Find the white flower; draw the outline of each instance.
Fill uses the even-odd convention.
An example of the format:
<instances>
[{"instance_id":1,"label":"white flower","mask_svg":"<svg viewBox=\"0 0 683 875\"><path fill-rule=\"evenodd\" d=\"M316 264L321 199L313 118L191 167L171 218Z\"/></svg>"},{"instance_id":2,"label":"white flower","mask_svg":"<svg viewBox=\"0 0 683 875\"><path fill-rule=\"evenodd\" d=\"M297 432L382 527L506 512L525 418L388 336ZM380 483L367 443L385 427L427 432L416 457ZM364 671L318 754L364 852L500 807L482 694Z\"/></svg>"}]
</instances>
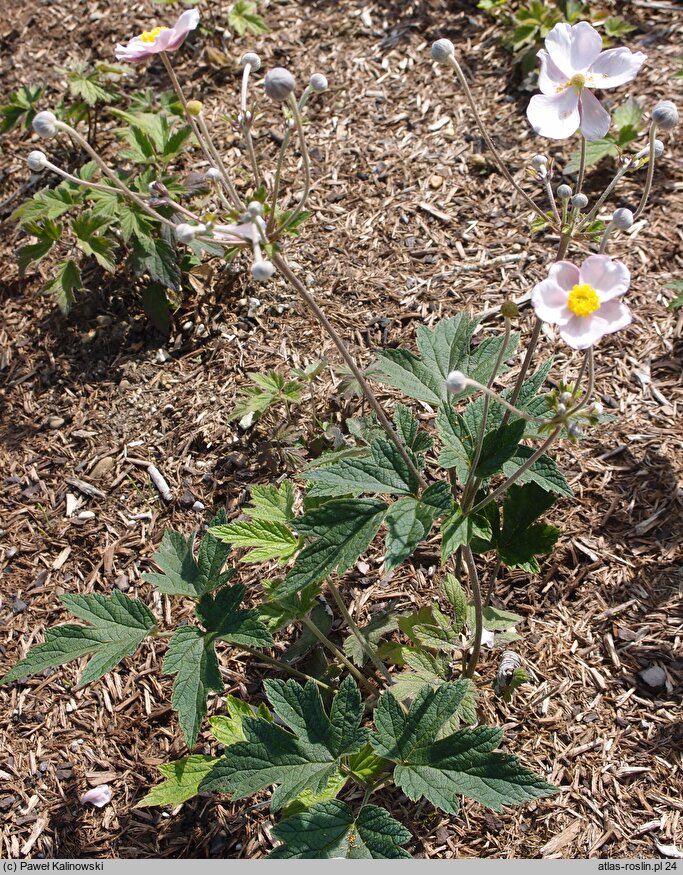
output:
<instances>
[{"instance_id":1,"label":"white flower","mask_svg":"<svg viewBox=\"0 0 683 875\"><path fill-rule=\"evenodd\" d=\"M111 801L113 793L111 789L108 785L104 784L91 789L83 794L80 799L81 804L85 804L90 803L99 808L103 807Z\"/></svg>"},{"instance_id":2,"label":"white flower","mask_svg":"<svg viewBox=\"0 0 683 875\"><path fill-rule=\"evenodd\" d=\"M588 140L596 140L605 136L610 126L610 116L590 89L609 89L628 83L634 79L647 57L641 52L633 53L625 47L610 49L603 52L601 35L587 22L580 22L572 26L566 23L557 23L545 39L545 48L537 52L540 61L539 86L541 93L531 99L527 111L529 122L539 135L553 139L563 139L573 135L578 128Z\"/></svg>"},{"instance_id":3,"label":"white flower","mask_svg":"<svg viewBox=\"0 0 683 875\"><path fill-rule=\"evenodd\" d=\"M446 381L447 390L454 394L458 394L464 391L468 384L467 377L463 372L456 370L449 372Z\"/></svg>"},{"instance_id":4,"label":"white flower","mask_svg":"<svg viewBox=\"0 0 683 875\"><path fill-rule=\"evenodd\" d=\"M255 281L262 282L266 281L272 277L275 269L272 263L266 260L261 260L256 262L252 265L251 272L252 276Z\"/></svg>"},{"instance_id":5,"label":"white flower","mask_svg":"<svg viewBox=\"0 0 683 875\"><path fill-rule=\"evenodd\" d=\"M266 95L270 98L279 102L285 101L294 90L296 86L295 80L293 76L287 69L281 67L277 67L270 70L265 76L264 85Z\"/></svg>"},{"instance_id":6,"label":"white flower","mask_svg":"<svg viewBox=\"0 0 683 875\"><path fill-rule=\"evenodd\" d=\"M56 116L51 111L43 111L36 114L33 119L32 124L34 131L40 136L44 138L50 138L55 136L57 132L56 122L57 122Z\"/></svg>"},{"instance_id":7,"label":"white flower","mask_svg":"<svg viewBox=\"0 0 683 875\"><path fill-rule=\"evenodd\" d=\"M48 163L46 155L41 151L35 150L30 152L27 158L27 162L29 169L35 172L40 172L46 169Z\"/></svg>"},{"instance_id":8,"label":"white flower","mask_svg":"<svg viewBox=\"0 0 683 875\"><path fill-rule=\"evenodd\" d=\"M586 258L580 268L567 261L556 262L549 270L548 278L537 284L531 291L531 302L538 318L550 324L558 325L561 338L574 349L586 349L592 346L603 336L621 330L632 322L632 314L628 307L618 299L628 291L630 280L629 271L624 264L599 253Z\"/></svg>"}]
</instances>

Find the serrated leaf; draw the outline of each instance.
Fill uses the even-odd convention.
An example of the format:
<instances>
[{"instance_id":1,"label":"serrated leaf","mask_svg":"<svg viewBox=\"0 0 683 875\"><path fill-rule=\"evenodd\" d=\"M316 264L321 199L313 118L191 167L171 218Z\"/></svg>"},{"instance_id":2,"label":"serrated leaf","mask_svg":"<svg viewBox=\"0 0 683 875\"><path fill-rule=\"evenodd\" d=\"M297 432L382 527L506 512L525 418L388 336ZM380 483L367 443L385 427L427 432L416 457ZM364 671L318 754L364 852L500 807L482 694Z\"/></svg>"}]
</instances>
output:
<instances>
[{"instance_id":1,"label":"serrated leaf","mask_svg":"<svg viewBox=\"0 0 683 875\"><path fill-rule=\"evenodd\" d=\"M29 265L34 262L38 262L53 249L55 241L49 238L39 239L36 243L26 245L20 248L17 252L17 257L20 276L24 275Z\"/></svg>"},{"instance_id":2,"label":"serrated leaf","mask_svg":"<svg viewBox=\"0 0 683 875\"><path fill-rule=\"evenodd\" d=\"M324 464L318 468L307 468L302 477L306 480L314 482L318 486L317 493L336 495L353 493L386 494L408 495L416 493L419 485L417 479L408 467L395 445L385 438L375 438L370 444L367 456L346 458L332 464Z\"/></svg>"},{"instance_id":3,"label":"serrated leaf","mask_svg":"<svg viewBox=\"0 0 683 875\"><path fill-rule=\"evenodd\" d=\"M279 564L285 564L299 549L302 542L283 523L259 519L236 521L224 525L212 527L209 531L213 536L235 548L254 548L241 558L242 562L250 563L277 559Z\"/></svg>"},{"instance_id":4,"label":"serrated leaf","mask_svg":"<svg viewBox=\"0 0 683 875\"><path fill-rule=\"evenodd\" d=\"M418 624L413 627L412 634L413 639L421 646L429 649L450 651L460 646L459 630L454 628L451 618L441 612L435 603L431 608L433 622L428 624Z\"/></svg>"},{"instance_id":5,"label":"serrated leaf","mask_svg":"<svg viewBox=\"0 0 683 875\"><path fill-rule=\"evenodd\" d=\"M304 587L300 592L282 592L282 582L264 581L263 586L267 597L258 608L260 619L271 632L305 617L314 606L321 589L321 582L317 582Z\"/></svg>"},{"instance_id":6,"label":"serrated leaf","mask_svg":"<svg viewBox=\"0 0 683 875\"><path fill-rule=\"evenodd\" d=\"M438 433L443 445L438 462L441 467L455 470L458 480L464 484L468 478L471 458L474 454L475 442L464 418L449 405L444 404L439 407L436 421ZM468 408L474 406L470 404Z\"/></svg>"},{"instance_id":7,"label":"serrated leaf","mask_svg":"<svg viewBox=\"0 0 683 875\"><path fill-rule=\"evenodd\" d=\"M475 473L478 478L485 479L499 472L506 461L515 455L526 428L526 422L522 419L518 419L489 432L484 437L480 458Z\"/></svg>"},{"instance_id":8,"label":"serrated leaf","mask_svg":"<svg viewBox=\"0 0 683 875\"><path fill-rule=\"evenodd\" d=\"M607 156L618 156L619 150L613 138L609 135L604 138L587 142L586 147L586 155L585 166L589 167L598 163ZM566 175L575 173L579 171L581 153L577 150L571 154L569 162L567 163L562 172Z\"/></svg>"},{"instance_id":9,"label":"serrated leaf","mask_svg":"<svg viewBox=\"0 0 683 875\"><path fill-rule=\"evenodd\" d=\"M244 741L243 722L246 717L253 718L254 716L272 722L272 717L265 704L261 703L255 712L250 704L231 695L226 695L225 700L228 716L220 715L212 717L208 720L212 733L218 742L227 747L240 741Z\"/></svg>"},{"instance_id":10,"label":"serrated leaf","mask_svg":"<svg viewBox=\"0 0 683 875\"><path fill-rule=\"evenodd\" d=\"M483 513L463 515L461 508L456 508L454 512L442 522L442 547L441 552L443 565L458 548L469 544L475 539L481 539L487 541L491 538L492 534L490 523Z\"/></svg>"},{"instance_id":11,"label":"serrated leaf","mask_svg":"<svg viewBox=\"0 0 683 875\"><path fill-rule=\"evenodd\" d=\"M139 802L134 806L135 808L155 806L178 805L192 798L198 794L200 783L220 758L202 755L192 755L173 762L157 766L165 779L162 783L156 786Z\"/></svg>"},{"instance_id":12,"label":"serrated leaf","mask_svg":"<svg viewBox=\"0 0 683 875\"><path fill-rule=\"evenodd\" d=\"M366 626L360 629L361 634L372 650L375 650L381 639L398 628L399 615L391 611L382 611L372 618ZM344 642L344 652L357 666L361 667L369 660L356 634L350 634Z\"/></svg>"},{"instance_id":13,"label":"serrated leaf","mask_svg":"<svg viewBox=\"0 0 683 875\"><path fill-rule=\"evenodd\" d=\"M179 291L181 276L177 253L173 247L163 239L146 236L134 238L131 258L133 270L139 275L148 274L151 278L167 288Z\"/></svg>"},{"instance_id":14,"label":"serrated leaf","mask_svg":"<svg viewBox=\"0 0 683 875\"><path fill-rule=\"evenodd\" d=\"M303 687L294 681L271 680L264 683L269 698L277 714L290 731L274 723L248 718L242 722L246 741L231 745L201 785L201 789L231 793L234 799L243 798L271 784L279 784L271 799L272 810L279 810L305 791L320 792L338 769L342 756L358 751L367 742L367 730L360 728L364 708L359 692L352 678L345 678L334 699L329 717L325 711L318 688L311 680Z\"/></svg>"},{"instance_id":15,"label":"serrated leaf","mask_svg":"<svg viewBox=\"0 0 683 875\"><path fill-rule=\"evenodd\" d=\"M573 491L555 461L550 456L542 455L536 462L519 477L518 484L534 483L547 492L573 497ZM535 450L522 444L513 457L502 466L502 473L507 477L512 476L528 459Z\"/></svg>"},{"instance_id":16,"label":"serrated leaf","mask_svg":"<svg viewBox=\"0 0 683 875\"><path fill-rule=\"evenodd\" d=\"M410 840L411 834L384 809L373 805L364 805L356 818L351 808L341 801L329 801L313 806L309 811L299 813L280 822L273 830L274 835L285 843L269 854L269 859L330 859L334 858L357 859L402 859L411 857L401 846Z\"/></svg>"},{"instance_id":17,"label":"serrated leaf","mask_svg":"<svg viewBox=\"0 0 683 875\"><path fill-rule=\"evenodd\" d=\"M94 654L88 663L80 679L80 684L91 683L109 671L125 657L133 654L144 639L156 627L156 619L143 602L128 597L115 589L110 597L98 594L84 595L62 595L61 600L74 615L91 623L91 627L73 625L69 624L46 630L44 643L35 647L0 680L0 684L24 678L38 673L49 667L58 666L90 653Z\"/></svg>"},{"instance_id":18,"label":"serrated leaf","mask_svg":"<svg viewBox=\"0 0 683 875\"><path fill-rule=\"evenodd\" d=\"M44 290L54 294L59 308L63 314L67 315L72 306L75 301L74 291L82 288L82 281L79 267L72 259L63 262L58 266L55 278L44 286Z\"/></svg>"},{"instance_id":19,"label":"serrated leaf","mask_svg":"<svg viewBox=\"0 0 683 875\"><path fill-rule=\"evenodd\" d=\"M243 644L250 647L270 647L273 642L271 635L260 621L255 610L240 609L240 605L245 593L245 586L239 585L224 587L214 594L207 593L202 596L196 608L196 615L208 633L209 640L218 639L237 644Z\"/></svg>"},{"instance_id":20,"label":"serrated leaf","mask_svg":"<svg viewBox=\"0 0 683 875\"><path fill-rule=\"evenodd\" d=\"M288 665L292 665L304 658L315 648L320 646L320 639L305 625L296 640L279 656L280 661ZM313 623L323 635L328 635L332 627L333 617L324 603L317 602L310 612L310 618Z\"/></svg>"},{"instance_id":21,"label":"serrated leaf","mask_svg":"<svg viewBox=\"0 0 683 875\"><path fill-rule=\"evenodd\" d=\"M439 652L435 654L404 647L404 661L414 670L410 671L406 670L394 676L394 683L391 688L392 693L400 702L408 698L414 699L426 685L435 690L444 683L450 673L450 665L448 656Z\"/></svg>"},{"instance_id":22,"label":"serrated leaf","mask_svg":"<svg viewBox=\"0 0 683 875\"><path fill-rule=\"evenodd\" d=\"M388 691L382 695L375 713L376 732L371 735L371 744L378 754L396 763L393 775L395 782L413 802L424 797L449 814L457 814L459 809L458 795L464 795L496 811L507 805L515 804L556 793L556 789L522 766L514 756L493 752L502 739L502 731L496 728L481 726L472 730L462 729L438 739L438 733L461 703L468 691L468 684L444 683L437 689L423 688L412 703L408 715L404 714L396 698Z\"/></svg>"},{"instance_id":23,"label":"serrated leaf","mask_svg":"<svg viewBox=\"0 0 683 875\"><path fill-rule=\"evenodd\" d=\"M256 519L286 524L294 518L293 508L295 495L293 483L286 479L277 487L273 485L251 485L250 490L250 504L244 508L244 513L252 519Z\"/></svg>"},{"instance_id":24,"label":"serrated leaf","mask_svg":"<svg viewBox=\"0 0 683 875\"><path fill-rule=\"evenodd\" d=\"M456 576L450 573L445 575L442 585L444 592L454 611L453 623L453 627L457 632L461 632L467 619L467 599L460 583Z\"/></svg>"},{"instance_id":25,"label":"serrated leaf","mask_svg":"<svg viewBox=\"0 0 683 875\"><path fill-rule=\"evenodd\" d=\"M321 803L330 801L335 799L347 783L348 777L337 769L330 777L324 787L316 792L309 790L305 790L291 802L287 804L283 810L282 818L289 818L297 814L304 812Z\"/></svg>"},{"instance_id":26,"label":"serrated leaf","mask_svg":"<svg viewBox=\"0 0 683 875\"><path fill-rule=\"evenodd\" d=\"M152 559L161 569L161 573L154 572L145 574L143 579L153 584L159 593L197 598L222 586L237 572L233 568L221 573L216 571L216 564L224 549L222 545L218 548L215 538L208 532L202 541L210 540L206 547L200 547L198 559L202 562L202 568L194 558L193 549L196 532L187 538L179 533L168 529L164 531L160 548L153 554Z\"/></svg>"},{"instance_id":27,"label":"serrated leaf","mask_svg":"<svg viewBox=\"0 0 683 875\"><path fill-rule=\"evenodd\" d=\"M391 571L412 555L418 544L427 538L431 529L435 516L434 509L411 497L401 499L390 506L385 520L387 527L385 553L385 572Z\"/></svg>"},{"instance_id":28,"label":"serrated leaf","mask_svg":"<svg viewBox=\"0 0 683 875\"><path fill-rule=\"evenodd\" d=\"M537 573L540 569L535 556L549 553L559 536L559 530L551 526L540 524L533 524L535 520L555 503L556 498L553 494L545 491L535 483L528 483L522 486L513 483L506 495L503 506L503 524L498 543L498 549L501 560L508 568L521 568L531 573Z\"/></svg>"},{"instance_id":29,"label":"serrated leaf","mask_svg":"<svg viewBox=\"0 0 683 875\"><path fill-rule=\"evenodd\" d=\"M299 591L308 585L322 580L334 571L341 574L351 566L374 539L388 509L386 503L370 499L336 499L329 502L297 519L297 529L302 536L315 538L314 542L306 545L297 558L295 566L288 574L280 590L283 596Z\"/></svg>"},{"instance_id":30,"label":"serrated leaf","mask_svg":"<svg viewBox=\"0 0 683 875\"><path fill-rule=\"evenodd\" d=\"M368 742L356 753L348 756L346 760L346 764L349 770L359 779L366 784L371 784L376 781L380 774L388 769L390 765L388 761L376 755Z\"/></svg>"},{"instance_id":31,"label":"serrated leaf","mask_svg":"<svg viewBox=\"0 0 683 875\"><path fill-rule=\"evenodd\" d=\"M164 673L177 675L173 685L171 702L173 710L177 712L179 723L184 735L188 748L194 746L201 723L207 711L207 698L209 691L222 692L224 687L212 639L194 626L182 626L175 631L170 641L163 665Z\"/></svg>"}]
</instances>

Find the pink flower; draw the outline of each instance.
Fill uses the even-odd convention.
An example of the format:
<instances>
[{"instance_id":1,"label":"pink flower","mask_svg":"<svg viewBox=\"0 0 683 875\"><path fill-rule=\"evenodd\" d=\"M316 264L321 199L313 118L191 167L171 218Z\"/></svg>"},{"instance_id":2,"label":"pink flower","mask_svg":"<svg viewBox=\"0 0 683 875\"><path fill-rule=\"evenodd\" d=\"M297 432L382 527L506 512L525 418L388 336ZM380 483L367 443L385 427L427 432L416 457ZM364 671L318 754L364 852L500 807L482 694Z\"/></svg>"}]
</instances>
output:
<instances>
[{"instance_id":1,"label":"pink flower","mask_svg":"<svg viewBox=\"0 0 683 875\"><path fill-rule=\"evenodd\" d=\"M547 278L534 287L531 294L531 302L538 317L545 322L558 325L561 337L567 344L575 349L585 349L592 346L603 336L617 331L629 325L633 318L628 307L616 299L627 292L630 282L630 272L624 264L605 255L592 255L587 258L579 268L565 260L552 265Z\"/></svg>"},{"instance_id":2,"label":"pink flower","mask_svg":"<svg viewBox=\"0 0 683 875\"><path fill-rule=\"evenodd\" d=\"M99 808L103 807L111 801L112 797L112 792L109 786L105 784L93 788L82 795L80 799L81 804L85 804L90 803Z\"/></svg>"},{"instance_id":3,"label":"pink flower","mask_svg":"<svg viewBox=\"0 0 683 875\"><path fill-rule=\"evenodd\" d=\"M115 50L116 60L132 62L142 61L157 53L174 51L180 47L186 38L189 32L197 27L200 18L198 9L191 9L182 13L172 28L157 27L150 31L146 31L133 38L125 45L117 44Z\"/></svg>"},{"instance_id":4,"label":"pink flower","mask_svg":"<svg viewBox=\"0 0 683 875\"><path fill-rule=\"evenodd\" d=\"M578 127L588 140L601 139L608 132L611 118L589 88L608 89L628 83L634 79L647 56L640 52L633 53L624 47L602 51L602 40L598 32L587 22L580 22L572 26L566 23L558 23L545 38L545 48L537 53L540 61L539 84L541 94L533 96L526 111L529 122L539 135L553 139L564 139L575 133Z\"/></svg>"},{"instance_id":5,"label":"pink flower","mask_svg":"<svg viewBox=\"0 0 683 875\"><path fill-rule=\"evenodd\" d=\"M220 243L238 245L255 240L255 229L252 221L239 224L217 225L213 226L213 239Z\"/></svg>"}]
</instances>

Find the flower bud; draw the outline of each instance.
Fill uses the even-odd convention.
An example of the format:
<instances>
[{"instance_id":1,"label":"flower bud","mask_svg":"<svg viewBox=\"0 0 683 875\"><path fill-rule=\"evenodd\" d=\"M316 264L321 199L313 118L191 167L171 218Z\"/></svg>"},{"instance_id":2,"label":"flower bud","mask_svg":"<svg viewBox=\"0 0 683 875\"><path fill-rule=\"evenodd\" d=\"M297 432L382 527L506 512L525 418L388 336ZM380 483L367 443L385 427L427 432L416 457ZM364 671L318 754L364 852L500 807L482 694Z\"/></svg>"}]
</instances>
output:
<instances>
[{"instance_id":1,"label":"flower bud","mask_svg":"<svg viewBox=\"0 0 683 875\"><path fill-rule=\"evenodd\" d=\"M455 52L453 43L447 39L443 38L433 42L431 49L431 53L433 60L439 63L446 63L449 58L453 56Z\"/></svg>"},{"instance_id":2,"label":"flower bud","mask_svg":"<svg viewBox=\"0 0 683 875\"><path fill-rule=\"evenodd\" d=\"M633 224L634 218L632 211L626 208L620 208L615 210L612 216L612 224L617 229L623 231L630 229Z\"/></svg>"},{"instance_id":3,"label":"flower bud","mask_svg":"<svg viewBox=\"0 0 683 875\"><path fill-rule=\"evenodd\" d=\"M559 402L566 405L572 400L573 396L571 392L563 391L559 396Z\"/></svg>"},{"instance_id":4,"label":"flower bud","mask_svg":"<svg viewBox=\"0 0 683 875\"><path fill-rule=\"evenodd\" d=\"M568 432L571 437L577 439L583 436L583 432L577 423L573 422L568 426Z\"/></svg>"},{"instance_id":5,"label":"flower bud","mask_svg":"<svg viewBox=\"0 0 683 875\"><path fill-rule=\"evenodd\" d=\"M255 72L259 70L261 66L261 59L255 52L248 52L243 54L240 60L240 66L244 68L248 65L250 66L252 71Z\"/></svg>"},{"instance_id":6,"label":"flower bud","mask_svg":"<svg viewBox=\"0 0 683 875\"><path fill-rule=\"evenodd\" d=\"M262 282L266 281L272 277L274 273L274 266L271 261L261 260L256 262L252 265L251 272L252 276L255 281Z\"/></svg>"},{"instance_id":7,"label":"flower bud","mask_svg":"<svg viewBox=\"0 0 683 875\"><path fill-rule=\"evenodd\" d=\"M535 155L531 160L531 166L535 169L540 171L542 167L545 168L548 162L547 156L543 155Z\"/></svg>"},{"instance_id":8,"label":"flower bud","mask_svg":"<svg viewBox=\"0 0 683 875\"><path fill-rule=\"evenodd\" d=\"M654 147L654 153L656 158L660 158L664 153L665 149L664 144L661 140L655 140Z\"/></svg>"},{"instance_id":9,"label":"flower bud","mask_svg":"<svg viewBox=\"0 0 683 875\"><path fill-rule=\"evenodd\" d=\"M557 406L557 413L560 415L564 415L567 411L567 409L566 404L560 402Z\"/></svg>"},{"instance_id":10,"label":"flower bud","mask_svg":"<svg viewBox=\"0 0 683 875\"><path fill-rule=\"evenodd\" d=\"M201 101L196 100L192 100L187 103L187 111L189 115L193 117L197 117L201 115L203 109L203 105Z\"/></svg>"},{"instance_id":11,"label":"flower bud","mask_svg":"<svg viewBox=\"0 0 683 875\"><path fill-rule=\"evenodd\" d=\"M517 305L514 301L508 299L503 302L501 306L501 314L504 318L511 319L516 318L519 314L519 309Z\"/></svg>"},{"instance_id":12,"label":"flower bud","mask_svg":"<svg viewBox=\"0 0 683 875\"><path fill-rule=\"evenodd\" d=\"M205 174L205 178L212 180L218 180L222 177L220 171L216 168L211 167L207 170Z\"/></svg>"},{"instance_id":13,"label":"flower bud","mask_svg":"<svg viewBox=\"0 0 683 875\"><path fill-rule=\"evenodd\" d=\"M155 180L149 184L148 188L151 194L161 198L165 198L169 196L169 190L160 180Z\"/></svg>"},{"instance_id":14,"label":"flower bud","mask_svg":"<svg viewBox=\"0 0 683 875\"><path fill-rule=\"evenodd\" d=\"M249 218L253 218L262 215L263 211L263 205L258 201L253 201L248 204L247 209L247 213Z\"/></svg>"},{"instance_id":15,"label":"flower bud","mask_svg":"<svg viewBox=\"0 0 683 875\"><path fill-rule=\"evenodd\" d=\"M572 190L570 186L566 184L560 184L557 189L557 196L562 200L569 200L572 196Z\"/></svg>"},{"instance_id":16,"label":"flower bud","mask_svg":"<svg viewBox=\"0 0 683 875\"><path fill-rule=\"evenodd\" d=\"M573 196L571 201L572 205L575 209L582 210L586 208L588 204L588 199L586 195L580 193Z\"/></svg>"},{"instance_id":17,"label":"flower bud","mask_svg":"<svg viewBox=\"0 0 683 875\"><path fill-rule=\"evenodd\" d=\"M55 136L57 132L56 121L56 117L51 111L43 111L36 114L33 120L32 125L35 132L40 136L46 138L50 138Z\"/></svg>"},{"instance_id":18,"label":"flower bud","mask_svg":"<svg viewBox=\"0 0 683 875\"><path fill-rule=\"evenodd\" d=\"M446 381L447 390L454 394L458 394L464 391L468 384L467 377L463 372L456 370L449 372Z\"/></svg>"},{"instance_id":19,"label":"flower bud","mask_svg":"<svg viewBox=\"0 0 683 875\"><path fill-rule=\"evenodd\" d=\"M187 244L191 243L195 236L196 228L186 223L181 223L175 226L174 231L176 238L180 243Z\"/></svg>"},{"instance_id":20,"label":"flower bud","mask_svg":"<svg viewBox=\"0 0 683 875\"><path fill-rule=\"evenodd\" d=\"M666 100L657 103L652 112L652 120L656 126L665 130L671 130L679 123L679 117L677 107L673 102Z\"/></svg>"},{"instance_id":21,"label":"flower bud","mask_svg":"<svg viewBox=\"0 0 683 875\"><path fill-rule=\"evenodd\" d=\"M591 407L590 411L592 415L598 417L603 415L604 410L603 405L599 402L595 402Z\"/></svg>"},{"instance_id":22,"label":"flower bud","mask_svg":"<svg viewBox=\"0 0 683 875\"><path fill-rule=\"evenodd\" d=\"M295 80L293 76L287 69L280 67L275 67L266 74L264 82L265 92L268 97L276 101L281 102L285 101L294 90L296 86Z\"/></svg>"},{"instance_id":23,"label":"flower bud","mask_svg":"<svg viewBox=\"0 0 683 875\"><path fill-rule=\"evenodd\" d=\"M328 89L328 80L322 73L315 73L310 77L309 84L313 91L317 93L322 93Z\"/></svg>"},{"instance_id":24,"label":"flower bud","mask_svg":"<svg viewBox=\"0 0 683 875\"><path fill-rule=\"evenodd\" d=\"M27 158L27 162L29 169L35 172L40 172L46 169L47 165L47 156L41 151L35 150L30 152Z\"/></svg>"}]
</instances>

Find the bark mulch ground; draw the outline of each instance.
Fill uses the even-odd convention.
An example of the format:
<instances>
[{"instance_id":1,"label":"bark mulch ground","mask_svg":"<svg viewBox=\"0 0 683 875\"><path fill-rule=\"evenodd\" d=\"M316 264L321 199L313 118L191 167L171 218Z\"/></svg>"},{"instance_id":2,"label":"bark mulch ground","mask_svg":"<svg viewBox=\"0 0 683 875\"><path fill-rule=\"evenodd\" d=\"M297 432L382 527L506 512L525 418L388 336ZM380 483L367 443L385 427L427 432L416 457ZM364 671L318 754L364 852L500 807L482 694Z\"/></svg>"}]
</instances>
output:
<instances>
[{"instance_id":1,"label":"bark mulch ground","mask_svg":"<svg viewBox=\"0 0 683 875\"><path fill-rule=\"evenodd\" d=\"M597 389L617 420L560 454L577 496L554 507L550 518L561 522L563 537L535 580L517 571L500 578L495 602L525 616L519 649L534 677L507 706L490 691L498 656L487 651L481 663L480 718L504 727L507 749L562 787L561 795L496 815L468 802L454 818L394 793L381 798L412 831L411 853L431 857L652 857L683 844L681 542L681 317L665 309L682 266L683 154L673 135L655 179L651 208L614 250L632 269L633 326L599 345ZM287 430L273 419L245 432L227 418L248 370L287 369L326 355L338 365L335 351L280 279L255 288L241 269L208 272L177 312L170 337L157 336L145 323L134 288L93 271L68 320L38 291L49 275L49 262L19 279L15 256L19 240L7 215L29 189L24 157L34 141L25 134L3 137L0 176L2 278L0 282L0 671L5 671L66 614L57 598L64 592L109 592L115 586L141 597L168 623L171 606L140 579L166 526L189 532L222 505L234 517L248 495L248 485L280 477L306 428L307 411ZM508 295L522 297L544 273L553 241L547 237L528 239L523 211L492 166L451 77L430 68L429 41L446 34L460 47L483 115L519 179L530 156L542 149L566 158L566 144L540 143L522 116L527 99L491 24L471 2L269 2L262 6L272 34L226 46L231 63L225 68L205 48L222 48L216 30L205 30L178 55L179 74L212 111L219 141L234 142L221 114L236 103L236 58L247 48L259 50L266 64L289 65L302 83L314 69L327 73L332 89L311 104L309 132L315 173L314 218L289 247L290 257L363 364L383 345L412 344L415 329L466 308L475 314L494 308ZM171 810L133 808L157 777L156 765L186 754L170 703L170 679L160 674L164 644L154 641L101 682L77 690L74 666L0 690L0 772L1 854L12 857L260 857L273 847L269 809L204 796ZM64 93L60 67L82 59L111 59L113 43L176 11L125 1L12 5L6 2L0 26L0 96L25 83L46 85L51 100ZM618 94L682 100L681 80L675 82L683 25L680 6L643 1L616 5L638 28L626 41L650 58L639 79ZM401 608L430 602L437 591L438 544L427 543L413 562L386 579L377 553L345 579L346 593L360 622L391 599ZM221 661L228 692L257 699L267 668L227 647ZM338 378L326 372L316 390L318 411L333 422L358 409L358 401L341 398ZM80 807L78 795L105 780L114 789L113 803L100 810ZM163 503L141 463L155 462L171 486L175 501ZM137 69L127 89L160 86L164 71L156 65ZM268 115L259 129L264 156L275 155L275 121ZM619 190L616 205L634 206L640 191L631 180ZM591 197L611 178L609 160L587 184ZM90 499L69 481L91 482L100 492ZM568 367L568 350L559 348L553 377ZM660 668L658 686L648 685L641 672ZM224 20L226 4L210 3L215 22ZM259 574L246 570L241 579L257 588ZM67 495L77 499L76 513L66 516ZM543 337L542 355L556 349L551 337ZM205 732L196 750L214 750ZM207 507L201 514L187 508L197 499ZM174 620L188 612L174 603Z\"/></svg>"}]
</instances>

